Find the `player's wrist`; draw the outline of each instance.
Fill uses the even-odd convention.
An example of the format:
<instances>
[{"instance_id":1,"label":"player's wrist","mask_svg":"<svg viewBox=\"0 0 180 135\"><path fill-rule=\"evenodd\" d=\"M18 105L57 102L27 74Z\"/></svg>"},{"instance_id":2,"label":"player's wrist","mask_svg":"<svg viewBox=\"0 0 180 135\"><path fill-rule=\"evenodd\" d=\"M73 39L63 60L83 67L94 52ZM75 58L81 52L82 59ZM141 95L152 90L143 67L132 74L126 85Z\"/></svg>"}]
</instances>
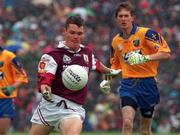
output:
<instances>
[{"instance_id":1,"label":"player's wrist","mask_svg":"<svg viewBox=\"0 0 180 135\"><path fill-rule=\"evenodd\" d=\"M120 74L121 70L122 69L117 69L117 70L115 69L111 69L109 74L113 77L114 77Z\"/></svg>"},{"instance_id":2,"label":"player's wrist","mask_svg":"<svg viewBox=\"0 0 180 135\"><path fill-rule=\"evenodd\" d=\"M42 94L43 98L49 102L53 103L54 101L52 99L52 95L51 90L47 87L45 86L42 90Z\"/></svg>"},{"instance_id":3,"label":"player's wrist","mask_svg":"<svg viewBox=\"0 0 180 135\"><path fill-rule=\"evenodd\" d=\"M151 59L150 55L144 55L144 62L147 62L151 60Z\"/></svg>"}]
</instances>

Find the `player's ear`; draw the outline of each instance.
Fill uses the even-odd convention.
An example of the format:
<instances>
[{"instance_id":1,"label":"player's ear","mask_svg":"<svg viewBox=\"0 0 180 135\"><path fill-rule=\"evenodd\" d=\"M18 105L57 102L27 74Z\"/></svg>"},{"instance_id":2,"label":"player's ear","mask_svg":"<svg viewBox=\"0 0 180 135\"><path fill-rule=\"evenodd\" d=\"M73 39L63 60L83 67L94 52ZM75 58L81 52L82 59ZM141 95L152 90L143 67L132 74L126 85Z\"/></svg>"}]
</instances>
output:
<instances>
[{"instance_id":1,"label":"player's ear","mask_svg":"<svg viewBox=\"0 0 180 135\"><path fill-rule=\"evenodd\" d=\"M64 34L68 31L67 30L66 28L62 28L63 35Z\"/></svg>"},{"instance_id":2,"label":"player's ear","mask_svg":"<svg viewBox=\"0 0 180 135\"><path fill-rule=\"evenodd\" d=\"M134 22L135 18L135 16L133 15L131 16L132 20L131 18L132 22Z\"/></svg>"},{"instance_id":3,"label":"player's ear","mask_svg":"<svg viewBox=\"0 0 180 135\"><path fill-rule=\"evenodd\" d=\"M64 37L65 39L68 35L68 33L67 28L63 28L62 31Z\"/></svg>"},{"instance_id":4,"label":"player's ear","mask_svg":"<svg viewBox=\"0 0 180 135\"><path fill-rule=\"evenodd\" d=\"M117 25L118 26L119 25L118 20L117 18L114 18L116 26Z\"/></svg>"}]
</instances>

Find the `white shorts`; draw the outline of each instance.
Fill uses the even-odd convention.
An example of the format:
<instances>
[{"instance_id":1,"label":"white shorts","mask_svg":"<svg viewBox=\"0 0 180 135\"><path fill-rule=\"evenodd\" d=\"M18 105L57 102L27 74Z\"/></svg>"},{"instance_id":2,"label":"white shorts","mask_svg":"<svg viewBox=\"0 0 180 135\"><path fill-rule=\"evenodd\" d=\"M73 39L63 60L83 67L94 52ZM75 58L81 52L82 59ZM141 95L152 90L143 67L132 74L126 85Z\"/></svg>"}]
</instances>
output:
<instances>
[{"instance_id":1,"label":"white shorts","mask_svg":"<svg viewBox=\"0 0 180 135\"><path fill-rule=\"evenodd\" d=\"M31 119L31 121L32 123L41 124L54 127L57 131L59 129L59 125L62 120L66 118L74 117L78 117L82 119L83 122L85 118L85 110L82 106L59 96L52 94L54 102L55 103L51 103L47 101L46 101L43 97L39 104L34 113Z\"/></svg>"}]
</instances>

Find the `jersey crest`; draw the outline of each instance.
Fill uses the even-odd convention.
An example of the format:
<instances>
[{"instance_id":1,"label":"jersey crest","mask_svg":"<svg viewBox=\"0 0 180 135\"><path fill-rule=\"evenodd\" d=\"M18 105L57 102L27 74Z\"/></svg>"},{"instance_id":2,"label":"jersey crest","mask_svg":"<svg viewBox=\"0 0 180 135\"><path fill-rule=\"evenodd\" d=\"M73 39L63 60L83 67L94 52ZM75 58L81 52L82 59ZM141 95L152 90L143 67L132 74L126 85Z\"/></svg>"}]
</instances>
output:
<instances>
[{"instance_id":1,"label":"jersey crest","mask_svg":"<svg viewBox=\"0 0 180 135\"><path fill-rule=\"evenodd\" d=\"M72 61L70 57L66 55L64 55L63 58L63 62L67 64L71 63L71 61Z\"/></svg>"},{"instance_id":2,"label":"jersey crest","mask_svg":"<svg viewBox=\"0 0 180 135\"><path fill-rule=\"evenodd\" d=\"M89 62L89 60L88 55L84 54L83 53L83 57L86 64L90 63Z\"/></svg>"},{"instance_id":3,"label":"jersey crest","mask_svg":"<svg viewBox=\"0 0 180 135\"><path fill-rule=\"evenodd\" d=\"M42 71L45 67L45 62L41 61L39 65L39 66Z\"/></svg>"},{"instance_id":4,"label":"jersey crest","mask_svg":"<svg viewBox=\"0 0 180 135\"><path fill-rule=\"evenodd\" d=\"M133 41L133 45L136 47L138 47L140 43L140 39L138 38L134 40Z\"/></svg>"}]
</instances>

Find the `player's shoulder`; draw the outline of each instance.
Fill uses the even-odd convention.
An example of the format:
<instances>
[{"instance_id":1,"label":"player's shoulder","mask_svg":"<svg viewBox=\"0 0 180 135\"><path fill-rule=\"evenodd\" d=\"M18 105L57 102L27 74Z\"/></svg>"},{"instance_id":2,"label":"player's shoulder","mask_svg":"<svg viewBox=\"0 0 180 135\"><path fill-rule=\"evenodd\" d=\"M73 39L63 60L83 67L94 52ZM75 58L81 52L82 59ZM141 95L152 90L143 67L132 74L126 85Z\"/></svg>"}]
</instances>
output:
<instances>
[{"instance_id":1,"label":"player's shoulder","mask_svg":"<svg viewBox=\"0 0 180 135\"><path fill-rule=\"evenodd\" d=\"M9 59L12 59L16 57L16 55L12 52L5 49L3 51L3 55Z\"/></svg>"},{"instance_id":2,"label":"player's shoulder","mask_svg":"<svg viewBox=\"0 0 180 135\"><path fill-rule=\"evenodd\" d=\"M160 39L160 34L158 32L151 28L143 27L139 27L140 31L144 33L145 37L145 39L150 40L154 42L158 42Z\"/></svg>"},{"instance_id":3,"label":"player's shoulder","mask_svg":"<svg viewBox=\"0 0 180 135\"><path fill-rule=\"evenodd\" d=\"M138 32L146 33L150 28L146 27L142 27L138 26Z\"/></svg>"},{"instance_id":4,"label":"player's shoulder","mask_svg":"<svg viewBox=\"0 0 180 135\"><path fill-rule=\"evenodd\" d=\"M93 48L90 46L81 45L80 48L81 46L81 50L87 52L91 54L92 52L93 54Z\"/></svg>"},{"instance_id":5,"label":"player's shoulder","mask_svg":"<svg viewBox=\"0 0 180 135\"><path fill-rule=\"evenodd\" d=\"M53 60L57 61L61 58L64 53L62 49L58 48L53 48L53 49L49 51L44 53L41 57L41 61L55 61Z\"/></svg>"},{"instance_id":6,"label":"player's shoulder","mask_svg":"<svg viewBox=\"0 0 180 135\"><path fill-rule=\"evenodd\" d=\"M122 33L117 33L112 39L112 43L116 42L120 39L122 38Z\"/></svg>"},{"instance_id":7,"label":"player's shoulder","mask_svg":"<svg viewBox=\"0 0 180 135\"><path fill-rule=\"evenodd\" d=\"M69 51L67 50L71 50L69 48L65 46L61 47L57 46L59 47L56 47L52 49L48 52L45 53L50 54L59 54L64 53Z\"/></svg>"},{"instance_id":8,"label":"player's shoulder","mask_svg":"<svg viewBox=\"0 0 180 135\"><path fill-rule=\"evenodd\" d=\"M81 49L90 51L94 50L89 46L86 46L82 45L81 48Z\"/></svg>"},{"instance_id":9,"label":"player's shoulder","mask_svg":"<svg viewBox=\"0 0 180 135\"><path fill-rule=\"evenodd\" d=\"M16 55L14 53L8 50L4 49L3 51L5 55Z\"/></svg>"},{"instance_id":10,"label":"player's shoulder","mask_svg":"<svg viewBox=\"0 0 180 135\"><path fill-rule=\"evenodd\" d=\"M117 40L115 39L122 37L122 33L116 33L118 34L114 35L113 40Z\"/></svg>"}]
</instances>

